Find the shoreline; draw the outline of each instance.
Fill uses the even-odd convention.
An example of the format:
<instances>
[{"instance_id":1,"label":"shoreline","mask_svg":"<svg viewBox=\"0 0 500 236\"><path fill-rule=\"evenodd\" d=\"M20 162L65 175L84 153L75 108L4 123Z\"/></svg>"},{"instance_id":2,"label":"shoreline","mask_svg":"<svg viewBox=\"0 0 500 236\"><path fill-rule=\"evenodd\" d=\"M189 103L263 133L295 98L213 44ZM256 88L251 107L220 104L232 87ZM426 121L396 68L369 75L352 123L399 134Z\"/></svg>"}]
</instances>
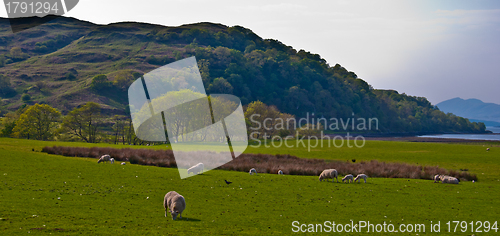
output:
<instances>
[{"instance_id":1,"label":"shoreline","mask_svg":"<svg viewBox=\"0 0 500 236\"><path fill-rule=\"evenodd\" d=\"M411 137L365 137L366 140L377 141L390 141L411 142L425 142L446 143L482 143L489 142L496 143L500 144L500 140L491 140L469 139L463 139L445 138L441 138L419 137L413 136Z\"/></svg>"},{"instance_id":2,"label":"shoreline","mask_svg":"<svg viewBox=\"0 0 500 236\"><path fill-rule=\"evenodd\" d=\"M486 131L488 132L472 133L448 132L409 132L381 133L372 133L350 132L345 132L333 133L325 134L325 136L337 136L335 135L345 136L348 134L352 136L356 136L361 135L365 137L410 137L426 135L463 135L461 134L468 135L500 135L500 133L494 133L490 131Z\"/></svg>"}]
</instances>

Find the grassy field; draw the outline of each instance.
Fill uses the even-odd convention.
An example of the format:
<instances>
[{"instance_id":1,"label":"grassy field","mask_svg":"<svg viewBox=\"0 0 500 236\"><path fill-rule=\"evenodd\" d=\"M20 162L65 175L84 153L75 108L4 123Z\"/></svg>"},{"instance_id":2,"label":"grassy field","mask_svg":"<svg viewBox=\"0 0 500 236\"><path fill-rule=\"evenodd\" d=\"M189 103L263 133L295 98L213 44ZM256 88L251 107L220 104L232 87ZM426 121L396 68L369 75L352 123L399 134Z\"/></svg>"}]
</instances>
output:
<instances>
[{"instance_id":1,"label":"grassy field","mask_svg":"<svg viewBox=\"0 0 500 236\"><path fill-rule=\"evenodd\" d=\"M181 180L176 169L134 165L97 164L95 159L55 156L39 152L43 146L61 145L70 146L97 146L130 147L98 144L43 142L0 138L0 233L6 235L34 233L38 234L129 235L189 235L212 234L221 235L244 234L293 234L292 221L298 221L302 224L323 224L324 220L344 224L361 221L369 221L373 224L392 223L398 231L399 224L425 224L425 232L399 233L379 233L401 235L441 235L430 231L430 222L441 221L441 234L447 230L446 221L499 221L500 153L495 146L488 153L482 143L474 145L369 141L364 148L316 148L309 152L303 148L249 148L247 152L274 153L286 153L306 158L318 158L361 161L376 159L382 161L416 163L454 169L465 168L478 175L479 182L463 182L458 185L433 184L430 180L369 178L368 183L350 184L318 182L317 177L260 174L254 177L240 172L215 170L187 179ZM165 193L174 189L186 198L187 206L182 220L174 221L169 217L165 219L162 203ZM461 232L458 226L456 235L472 235L471 231ZM342 235L358 235L362 233L342 233ZM230 185L224 184L224 179L232 181Z\"/></svg>"}]
</instances>

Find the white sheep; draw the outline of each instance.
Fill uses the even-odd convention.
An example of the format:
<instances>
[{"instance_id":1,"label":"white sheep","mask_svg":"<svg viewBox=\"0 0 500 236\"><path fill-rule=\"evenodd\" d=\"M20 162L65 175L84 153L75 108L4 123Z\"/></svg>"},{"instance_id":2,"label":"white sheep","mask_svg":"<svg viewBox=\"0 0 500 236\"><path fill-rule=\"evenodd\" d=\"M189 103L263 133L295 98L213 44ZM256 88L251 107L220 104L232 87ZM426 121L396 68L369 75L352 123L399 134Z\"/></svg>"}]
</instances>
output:
<instances>
[{"instance_id":1,"label":"white sheep","mask_svg":"<svg viewBox=\"0 0 500 236\"><path fill-rule=\"evenodd\" d=\"M441 183L458 184L459 184L460 181L457 178L450 176L441 175L440 177Z\"/></svg>"},{"instance_id":2,"label":"white sheep","mask_svg":"<svg viewBox=\"0 0 500 236\"><path fill-rule=\"evenodd\" d=\"M124 162L122 162L121 165L126 165L126 163Z\"/></svg>"},{"instance_id":3,"label":"white sheep","mask_svg":"<svg viewBox=\"0 0 500 236\"><path fill-rule=\"evenodd\" d=\"M181 215L186 206L185 200L183 196L174 191L169 191L165 196L163 206L164 204L165 213L165 217L167 217L167 212L170 212L173 220L176 220L178 214L181 219L182 217Z\"/></svg>"},{"instance_id":4,"label":"white sheep","mask_svg":"<svg viewBox=\"0 0 500 236\"><path fill-rule=\"evenodd\" d=\"M342 182L347 181L347 183L352 182L354 178L352 174L349 174L345 176L342 180Z\"/></svg>"},{"instance_id":5,"label":"white sheep","mask_svg":"<svg viewBox=\"0 0 500 236\"><path fill-rule=\"evenodd\" d=\"M320 174L319 179L319 181L322 181L324 178L328 183L328 179L332 179L332 183L333 181L333 179L336 178L338 183L338 171L337 173L336 169L326 169Z\"/></svg>"},{"instance_id":6,"label":"white sheep","mask_svg":"<svg viewBox=\"0 0 500 236\"><path fill-rule=\"evenodd\" d=\"M251 175L256 174L257 176L257 172L255 168L253 168L249 170L249 174Z\"/></svg>"},{"instance_id":7,"label":"white sheep","mask_svg":"<svg viewBox=\"0 0 500 236\"><path fill-rule=\"evenodd\" d=\"M97 163L110 161L110 155L106 155L108 154L101 156Z\"/></svg>"},{"instance_id":8,"label":"white sheep","mask_svg":"<svg viewBox=\"0 0 500 236\"><path fill-rule=\"evenodd\" d=\"M203 163L199 163L191 167L187 170L188 176L190 173L197 174L202 173L204 169L204 165Z\"/></svg>"},{"instance_id":9,"label":"white sheep","mask_svg":"<svg viewBox=\"0 0 500 236\"><path fill-rule=\"evenodd\" d=\"M283 175L283 171L281 169L277 171L279 172L276 174L280 175Z\"/></svg>"},{"instance_id":10,"label":"white sheep","mask_svg":"<svg viewBox=\"0 0 500 236\"><path fill-rule=\"evenodd\" d=\"M354 182L358 181L359 184L361 178L362 179L363 179L366 184L366 181L368 177L367 175L363 174L358 174L354 180Z\"/></svg>"},{"instance_id":11,"label":"white sheep","mask_svg":"<svg viewBox=\"0 0 500 236\"><path fill-rule=\"evenodd\" d=\"M114 158L110 158L111 165L112 164L114 164L115 160Z\"/></svg>"},{"instance_id":12,"label":"white sheep","mask_svg":"<svg viewBox=\"0 0 500 236\"><path fill-rule=\"evenodd\" d=\"M487 148L486 151L489 151L490 149L491 148Z\"/></svg>"}]
</instances>

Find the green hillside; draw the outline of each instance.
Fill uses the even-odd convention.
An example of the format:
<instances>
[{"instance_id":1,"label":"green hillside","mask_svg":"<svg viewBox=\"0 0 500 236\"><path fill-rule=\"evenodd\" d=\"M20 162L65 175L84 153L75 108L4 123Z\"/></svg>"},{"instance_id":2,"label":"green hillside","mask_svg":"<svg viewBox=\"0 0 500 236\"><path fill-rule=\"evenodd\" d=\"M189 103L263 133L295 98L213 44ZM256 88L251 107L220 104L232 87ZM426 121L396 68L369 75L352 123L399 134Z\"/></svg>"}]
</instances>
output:
<instances>
[{"instance_id":1,"label":"green hillside","mask_svg":"<svg viewBox=\"0 0 500 236\"><path fill-rule=\"evenodd\" d=\"M390 90L377 90L338 64L332 66L319 55L295 49L273 39L263 39L248 29L238 26L229 27L219 24L201 23L172 27L140 23L127 22L104 25L98 25L71 18L51 16L53 20L46 24L14 34L10 32L8 19L0 19L0 83L4 84L0 91L0 112L14 111L24 103L46 103L60 110L65 114L70 110L92 100L102 105L105 115L124 114L128 103L127 88L137 77L158 67L187 57L196 56L207 93L224 93L237 95L244 104L259 100L269 105L275 105L280 111L292 114L299 118L313 113L317 118L377 118L379 122L379 132L484 132L484 125L470 122L463 118L441 112L424 98L410 96ZM101 74L106 75L112 86L98 90L90 88L92 78Z\"/></svg>"}]
</instances>

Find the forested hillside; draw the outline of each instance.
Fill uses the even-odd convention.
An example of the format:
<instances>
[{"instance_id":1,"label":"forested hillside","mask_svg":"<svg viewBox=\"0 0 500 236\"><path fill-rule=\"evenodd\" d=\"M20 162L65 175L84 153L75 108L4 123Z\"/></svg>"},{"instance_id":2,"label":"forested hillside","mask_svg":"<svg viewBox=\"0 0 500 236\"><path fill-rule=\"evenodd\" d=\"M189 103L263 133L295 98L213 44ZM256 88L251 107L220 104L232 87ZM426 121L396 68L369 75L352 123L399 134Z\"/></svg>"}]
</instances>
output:
<instances>
[{"instance_id":1,"label":"forested hillside","mask_svg":"<svg viewBox=\"0 0 500 236\"><path fill-rule=\"evenodd\" d=\"M238 95L244 105L257 100L276 107L282 112L294 115L298 118L314 113L315 117L336 118L377 118L380 123L378 132L484 132L484 125L470 122L463 118L441 112L425 98L410 96L390 90L377 90L339 64L331 65L319 55L296 49L273 39L263 39L249 29L239 26L228 27L220 24L202 23L173 27L129 22L106 25L98 25L71 18L56 17L49 23L13 35L10 31L7 19L0 19L0 107L2 113L15 110L23 104L46 103L58 109L64 114L74 108L91 101L100 104L106 115L125 114L127 103L127 88L137 77L158 67L187 57L196 56L197 61L207 93L224 93Z\"/></svg>"}]
</instances>

